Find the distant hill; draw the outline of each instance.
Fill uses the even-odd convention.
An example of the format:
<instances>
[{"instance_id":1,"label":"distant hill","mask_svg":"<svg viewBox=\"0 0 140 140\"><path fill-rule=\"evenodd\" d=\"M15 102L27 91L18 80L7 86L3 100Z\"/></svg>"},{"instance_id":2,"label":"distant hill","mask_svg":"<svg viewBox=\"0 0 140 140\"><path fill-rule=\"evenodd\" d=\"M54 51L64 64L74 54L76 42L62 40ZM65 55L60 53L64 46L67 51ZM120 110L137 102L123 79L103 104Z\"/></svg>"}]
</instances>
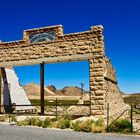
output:
<instances>
[{"instance_id":1,"label":"distant hill","mask_svg":"<svg viewBox=\"0 0 140 140\"><path fill-rule=\"evenodd\" d=\"M124 100L124 102L130 105L135 105L140 104L140 93L137 93L127 94L121 91L120 92Z\"/></svg>"},{"instance_id":2,"label":"distant hill","mask_svg":"<svg viewBox=\"0 0 140 140\"><path fill-rule=\"evenodd\" d=\"M124 100L124 102L130 105L136 105L140 104L140 93L135 93L131 94L125 94L125 96L123 96Z\"/></svg>"},{"instance_id":3,"label":"distant hill","mask_svg":"<svg viewBox=\"0 0 140 140\"><path fill-rule=\"evenodd\" d=\"M60 96L58 95L63 96L80 96L81 94L81 88L73 86L69 86L62 88L64 89L59 90L58 91L54 85L50 85L52 86L46 86L44 89L45 92L45 96L53 96L51 95L56 96ZM27 96L39 96L40 94L40 86L34 83L30 83L28 84L23 87L24 89L27 94ZM89 93L88 91L83 90L84 94Z\"/></svg>"},{"instance_id":4,"label":"distant hill","mask_svg":"<svg viewBox=\"0 0 140 140\"><path fill-rule=\"evenodd\" d=\"M28 84L23 87L28 97L28 95L36 96L39 96L40 90L40 86L34 83L30 83Z\"/></svg>"},{"instance_id":5,"label":"distant hill","mask_svg":"<svg viewBox=\"0 0 140 140\"><path fill-rule=\"evenodd\" d=\"M81 96L81 88L73 86L69 86L62 88L64 89L59 90L58 91L54 85L49 85L51 86L46 86L44 90L45 94L45 96ZM132 104L133 105L140 104L140 93L126 94L125 93L120 91L121 94L124 100L124 102L130 105ZM27 96L36 96L36 97L40 96L40 86L34 83L30 83L28 84L23 87L25 91L27 94ZM89 93L88 91L84 91L83 90L84 94Z\"/></svg>"},{"instance_id":6,"label":"distant hill","mask_svg":"<svg viewBox=\"0 0 140 140\"><path fill-rule=\"evenodd\" d=\"M61 90L58 91L63 95L72 96L80 96L81 94L81 88L77 87L69 86L67 87L65 87ZM88 92L83 90L84 95L86 93L90 93Z\"/></svg>"},{"instance_id":7,"label":"distant hill","mask_svg":"<svg viewBox=\"0 0 140 140\"><path fill-rule=\"evenodd\" d=\"M129 95L139 95L140 97L140 93L134 93L130 94L126 94Z\"/></svg>"}]
</instances>

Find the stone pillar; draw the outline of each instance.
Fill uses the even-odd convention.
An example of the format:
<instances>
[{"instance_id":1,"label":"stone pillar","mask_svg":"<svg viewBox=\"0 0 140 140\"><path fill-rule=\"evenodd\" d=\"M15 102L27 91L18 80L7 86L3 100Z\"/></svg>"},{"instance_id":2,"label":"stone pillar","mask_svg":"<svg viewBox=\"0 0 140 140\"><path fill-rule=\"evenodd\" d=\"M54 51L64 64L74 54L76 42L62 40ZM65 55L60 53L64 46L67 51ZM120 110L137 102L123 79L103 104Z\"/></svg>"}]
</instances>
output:
<instances>
[{"instance_id":1,"label":"stone pillar","mask_svg":"<svg viewBox=\"0 0 140 140\"><path fill-rule=\"evenodd\" d=\"M105 105L105 98L104 83L104 78L103 73L104 75L104 64L102 63L99 64L95 63L95 58L91 60L90 61L90 84L91 100L91 115L93 115L99 117L104 117L105 111L104 113Z\"/></svg>"},{"instance_id":2,"label":"stone pillar","mask_svg":"<svg viewBox=\"0 0 140 140\"><path fill-rule=\"evenodd\" d=\"M90 85L91 103L91 115L98 117L105 117L105 82L104 78L105 66L105 61L104 56L105 58L104 47L104 41L102 33L103 28L101 27L103 26L99 26L98 28L97 26L95 30L93 27L93 31L97 34L98 31L98 39L95 45L92 46L91 46L93 57L94 58L89 60L90 70ZM92 43L90 44L92 45Z\"/></svg>"}]
</instances>

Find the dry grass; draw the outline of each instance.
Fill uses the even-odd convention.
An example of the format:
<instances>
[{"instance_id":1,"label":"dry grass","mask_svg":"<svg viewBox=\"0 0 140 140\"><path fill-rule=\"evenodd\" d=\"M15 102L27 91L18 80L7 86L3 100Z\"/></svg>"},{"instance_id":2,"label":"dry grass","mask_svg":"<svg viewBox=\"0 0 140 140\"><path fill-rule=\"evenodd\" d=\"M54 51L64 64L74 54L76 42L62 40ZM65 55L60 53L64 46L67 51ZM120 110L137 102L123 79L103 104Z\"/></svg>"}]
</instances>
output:
<instances>
[{"instance_id":1,"label":"dry grass","mask_svg":"<svg viewBox=\"0 0 140 140\"><path fill-rule=\"evenodd\" d=\"M103 119L100 118L99 120L95 121L92 120L80 121L79 120L72 123L72 129L74 129L76 131L93 132L96 133L100 133L105 131L105 127Z\"/></svg>"},{"instance_id":2,"label":"dry grass","mask_svg":"<svg viewBox=\"0 0 140 140\"><path fill-rule=\"evenodd\" d=\"M0 122L4 122L5 121L5 117L4 116L0 116Z\"/></svg>"},{"instance_id":3,"label":"dry grass","mask_svg":"<svg viewBox=\"0 0 140 140\"><path fill-rule=\"evenodd\" d=\"M44 99L53 100L55 100L57 98L59 100L79 100L80 98L80 96L45 96ZM31 99L38 99L39 101L40 97L41 96L28 95L28 98ZM89 95L85 95L84 98L84 100L89 100Z\"/></svg>"},{"instance_id":4,"label":"dry grass","mask_svg":"<svg viewBox=\"0 0 140 140\"><path fill-rule=\"evenodd\" d=\"M92 124L91 127L91 132L96 133L101 133L105 131L105 127L103 126L97 126L94 124Z\"/></svg>"}]
</instances>

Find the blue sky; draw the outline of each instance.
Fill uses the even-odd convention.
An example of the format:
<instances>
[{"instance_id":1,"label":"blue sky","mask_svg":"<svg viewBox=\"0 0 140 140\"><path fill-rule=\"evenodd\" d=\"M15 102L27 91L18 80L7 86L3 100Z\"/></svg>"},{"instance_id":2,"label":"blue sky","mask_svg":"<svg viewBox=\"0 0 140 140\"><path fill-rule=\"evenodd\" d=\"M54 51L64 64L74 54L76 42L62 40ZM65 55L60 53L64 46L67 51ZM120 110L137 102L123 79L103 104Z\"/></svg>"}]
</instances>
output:
<instances>
[{"instance_id":1,"label":"blue sky","mask_svg":"<svg viewBox=\"0 0 140 140\"><path fill-rule=\"evenodd\" d=\"M121 90L128 93L140 92L140 59L139 57L140 51L140 0L101 0L100 1L94 0L58 0L60 1L55 0L51 1L51 0L4 0L0 2L0 40L5 41L17 40L22 39L23 30L33 28L52 25L62 24L64 27L64 32L67 33L89 30L91 26L101 24L104 26L105 46L107 55L111 60L117 72L118 82ZM81 80L85 85L85 89L88 89L88 75L87 62L83 62L79 63L75 63L54 65L49 65L45 66L46 69L45 84L56 84L57 87L60 88L68 84L72 83L72 85L80 86ZM35 66L33 67L17 67L16 70L22 84L25 84L30 81L39 82L38 76L37 75L39 71L39 66ZM73 71L73 67L77 67L75 71ZM67 69L65 72L65 66ZM22 73L20 72L22 69ZM80 71L79 73L78 68Z\"/></svg>"},{"instance_id":2,"label":"blue sky","mask_svg":"<svg viewBox=\"0 0 140 140\"><path fill-rule=\"evenodd\" d=\"M45 79L45 85L54 85L58 88L56 89L61 89L65 86L76 86L80 87L81 81L84 85L84 89L89 90L89 65L88 61L83 61L81 62L70 62L55 64L45 64L45 75L44 73ZM35 65L33 66L29 66L15 67L16 73L18 74L20 82L24 85L27 83L34 82L38 84L40 83L40 67L39 65Z\"/></svg>"}]
</instances>

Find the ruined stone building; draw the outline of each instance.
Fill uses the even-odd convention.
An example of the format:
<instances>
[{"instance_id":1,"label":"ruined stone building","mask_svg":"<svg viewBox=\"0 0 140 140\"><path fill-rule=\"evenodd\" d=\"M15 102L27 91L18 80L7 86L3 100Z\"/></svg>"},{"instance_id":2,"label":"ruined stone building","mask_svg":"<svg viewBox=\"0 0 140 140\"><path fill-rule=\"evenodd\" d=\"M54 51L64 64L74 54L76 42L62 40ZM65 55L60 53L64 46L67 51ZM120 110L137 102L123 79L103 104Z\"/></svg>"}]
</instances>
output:
<instances>
[{"instance_id":1,"label":"ruined stone building","mask_svg":"<svg viewBox=\"0 0 140 140\"><path fill-rule=\"evenodd\" d=\"M41 64L41 68L43 68L43 64L76 61L81 61L85 60L89 61L90 81L90 91L91 97L90 95L91 105L91 115L97 116L106 116L106 111L107 103L109 103L112 110L112 114L115 113L118 108L123 109L125 106L118 87L115 69L113 67L110 61L105 54L105 49L103 31L103 26L100 25L91 27L91 29L87 31L83 32L74 33L68 34L64 34L62 25L54 26L47 27L28 30L24 30L23 39L18 41L6 42L0 42L0 67L3 68L18 66L28 65ZM44 98L43 91L43 76L42 74L41 93L41 100L45 99ZM42 112L43 110L43 101L42 103ZM43 74L43 69L42 72Z\"/></svg>"}]
</instances>

